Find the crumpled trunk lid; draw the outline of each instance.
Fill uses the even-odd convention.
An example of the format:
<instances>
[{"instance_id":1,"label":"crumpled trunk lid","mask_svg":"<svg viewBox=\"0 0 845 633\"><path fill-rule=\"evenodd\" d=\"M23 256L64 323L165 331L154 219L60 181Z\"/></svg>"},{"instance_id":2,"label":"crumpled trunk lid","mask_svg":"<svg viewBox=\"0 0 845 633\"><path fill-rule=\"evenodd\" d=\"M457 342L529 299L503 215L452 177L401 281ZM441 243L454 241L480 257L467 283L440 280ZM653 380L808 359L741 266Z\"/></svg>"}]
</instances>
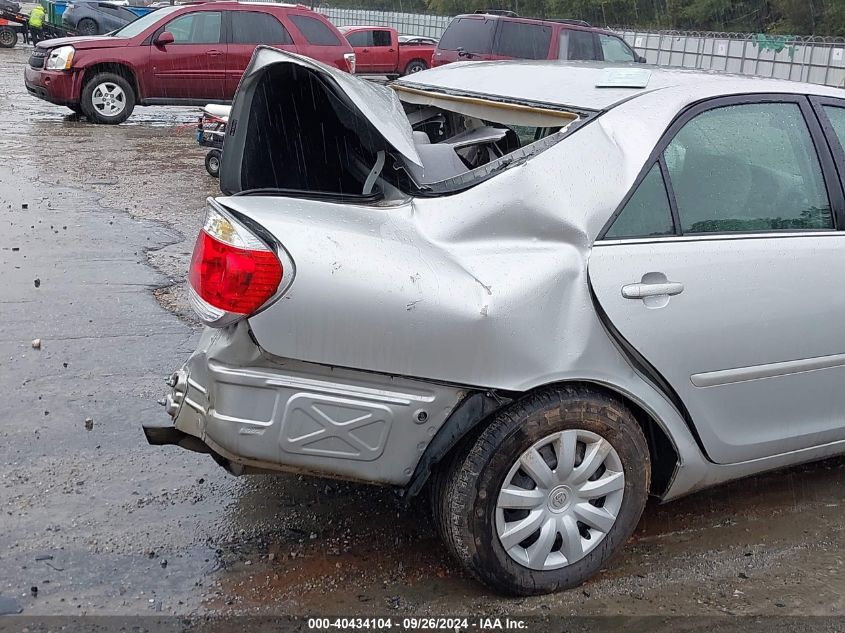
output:
<instances>
[{"instance_id":1,"label":"crumpled trunk lid","mask_svg":"<svg viewBox=\"0 0 845 633\"><path fill-rule=\"evenodd\" d=\"M359 195L368 170L376 163L379 151L390 151L415 164L422 164L413 141L412 129L399 99L390 88L354 76L309 58L267 47L258 47L243 77L233 104L226 136L221 173L221 190L230 195L249 190L263 189L303 193Z\"/></svg>"}]
</instances>

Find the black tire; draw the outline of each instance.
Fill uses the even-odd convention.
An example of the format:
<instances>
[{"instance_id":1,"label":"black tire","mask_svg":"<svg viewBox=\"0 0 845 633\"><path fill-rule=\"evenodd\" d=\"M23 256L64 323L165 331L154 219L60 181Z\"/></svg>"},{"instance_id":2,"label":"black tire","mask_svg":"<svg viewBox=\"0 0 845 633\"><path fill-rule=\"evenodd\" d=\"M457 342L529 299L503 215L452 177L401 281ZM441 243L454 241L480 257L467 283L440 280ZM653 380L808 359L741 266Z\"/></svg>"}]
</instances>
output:
<instances>
[{"instance_id":1,"label":"black tire","mask_svg":"<svg viewBox=\"0 0 845 633\"><path fill-rule=\"evenodd\" d=\"M222 152L217 149L212 149L206 154L205 161L205 167L209 175L216 178L219 178L220 166L222 158Z\"/></svg>"},{"instance_id":2,"label":"black tire","mask_svg":"<svg viewBox=\"0 0 845 633\"><path fill-rule=\"evenodd\" d=\"M497 415L468 449L458 450L433 481L434 517L449 549L469 572L483 583L502 594L523 596L549 593L578 586L606 565L608 561L622 549L636 527L646 503L650 480L650 464L647 444L639 425L623 403L601 392L582 387L559 387L538 392L516 402ZM526 450L547 436L568 429L583 430L597 435L611 444L620 458L624 475L623 496L615 522L599 544L582 558L569 565L553 570L532 570L511 558L502 545L496 530L496 507L498 492L511 468Z\"/></svg>"},{"instance_id":3,"label":"black tire","mask_svg":"<svg viewBox=\"0 0 845 633\"><path fill-rule=\"evenodd\" d=\"M408 63L404 70L404 75L408 75L423 71L429 68L428 64L422 59L415 59Z\"/></svg>"},{"instance_id":4,"label":"black tire","mask_svg":"<svg viewBox=\"0 0 845 633\"><path fill-rule=\"evenodd\" d=\"M8 26L0 26L0 48L13 48L17 44L18 38L16 30Z\"/></svg>"},{"instance_id":5,"label":"black tire","mask_svg":"<svg viewBox=\"0 0 845 633\"><path fill-rule=\"evenodd\" d=\"M83 18L78 23L76 29L79 35L87 36L91 36L99 34L99 26L92 18Z\"/></svg>"},{"instance_id":6,"label":"black tire","mask_svg":"<svg viewBox=\"0 0 845 633\"><path fill-rule=\"evenodd\" d=\"M136 97L134 90L130 82L122 76L114 73L98 73L88 81L82 91L80 107L82 111L89 120L99 124L118 124L128 119L135 107ZM123 109L113 117L104 111L99 110L92 100L98 88L105 84L113 84L122 90L124 96Z\"/></svg>"}]
</instances>

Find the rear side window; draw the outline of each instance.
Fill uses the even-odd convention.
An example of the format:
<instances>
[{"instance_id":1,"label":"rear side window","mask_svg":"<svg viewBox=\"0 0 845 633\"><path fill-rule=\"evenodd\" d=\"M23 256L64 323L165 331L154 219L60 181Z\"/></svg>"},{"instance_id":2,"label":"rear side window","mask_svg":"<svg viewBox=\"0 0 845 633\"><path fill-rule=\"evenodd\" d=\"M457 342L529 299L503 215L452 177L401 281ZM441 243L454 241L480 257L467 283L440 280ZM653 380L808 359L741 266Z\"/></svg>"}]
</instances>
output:
<instances>
[{"instance_id":1,"label":"rear side window","mask_svg":"<svg viewBox=\"0 0 845 633\"><path fill-rule=\"evenodd\" d=\"M569 29L565 29L561 31L559 42L558 58L565 60L598 60L597 56L594 35L592 32Z\"/></svg>"},{"instance_id":2,"label":"rear side window","mask_svg":"<svg viewBox=\"0 0 845 633\"><path fill-rule=\"evenodd\" d=\"M372 31L357 31L346 35L346 38L352 47L364 47L373 46Z\"/></svg>"},{"instance_id":3,"label":"rear side window","mask_svg":"<svg viewBox=\"0 0 845 633\"><path fill-rule=\"evenodd\" d=\"M274 44L281 45L294 43L286 28L273 16L269 13L245 11L230 11L232 29L231 30L231 42L235 44Z\"/></svg>"},{"instance_id":4,"label":"rear side window","mask_svg":"<svg viewBox=\"0 0 845 633\"><path fill-rule=\"evenodd\" d=\"M843 149L845 149L845 107L841 107L825 106L824 110Z\"/></svg>"},{"instance_id":5,"label":"rear side window","mask_svg":"<svg viewBox=\"0 0 845 633\"><path fill-rule=\"evenodd\" d=\"M606 234L606 238L611 239L644 237L674 234L674 229L667 191L659 164L655 163L652 168L618 216Z\"/></svg>"},{"instance_id":6,"label":"rear side window","mask_svg":"<svg viewBox=\"0 0 845 633\"><path fill-rule=\"evenodd\" d=\"M600 33L598 36L604 60L611 62L630 62L635 61L634 54L624 41L617 37Z\"/></svg>"},{"instance_id":7,"label":"rear side window","mask_svg":"<svg viewBox=\"0 0 845 633\"><path fill-rule=\"evenodd\" d=\"M503 20L500 27L494 52L498 55L522 59L547 59L551 40L552 30L550 26Z\"/></svg>"},{"instance_id":8,"label":"rear side window","mask_svg":"<svg viewBox=\"0 0 845 633\"><path fill-rule=\"evenodd\" d=\"M129 21L134 21L138 16L130 11L122 7L106 3L97 4L99 9L116 17L128 20Z\"/></svg>"},{"instance_id":9,"label":"rear side window","mask_svg":"<svg viewBox=\"0 0 845 633\"><path fill-rule=\"evenodd\" d=\"M323 22L315 18L303 15L298 15L294 14L289 16L291 20L304 36L309 44L321 46L335 46L340 45L340 41L333 31Z\"/></svg>"},{"instance_id":10,"label":"rear side window","mask_svg":"<svg viewBox=\"0 0 845 633\"><path fill-rule=\"evenodd\" d=\"M202 11L183 15L173 20L163 29L172 33L176 44L211 44L220 42L220 37L222 16L221 12Z\"/></svg>"},{"instance_id":11,"label":"rear side window","mask_svg":"<svg viewBox=\"0 0 845 633\"><path fill-rule=\"evenodd\" d=\"M757 103L721 107L704 112L691 120L676 135L664 153L676 199L682 232L689 233L826 229L833 228L832 216L821 168L810 133L799 106L794 103Z\"/></svg>"},{"instance_id":12,"label":"rear side window","mask_svg":"<svg viewBox=\"0 0 845 633\"><path fill-rule=\"evenodd\" d=\"M492 50L492 45L496 22L495 20L480 18L456 18L450 23L439 42L438 47L443 50L458 50L459 48L468 53L477 54L489 54Z\"/></svg>"},{"instance_id":13,"label":"rear side window","mask_svg":"<svg viewBox=\"0 0 845 633\"><path fill-rule=\"evenodd\" d=\"M390 31L382 30L372 31L373 41L373 47L388 47L392 45L392 40Z\"/></svg>"}]
</instances>

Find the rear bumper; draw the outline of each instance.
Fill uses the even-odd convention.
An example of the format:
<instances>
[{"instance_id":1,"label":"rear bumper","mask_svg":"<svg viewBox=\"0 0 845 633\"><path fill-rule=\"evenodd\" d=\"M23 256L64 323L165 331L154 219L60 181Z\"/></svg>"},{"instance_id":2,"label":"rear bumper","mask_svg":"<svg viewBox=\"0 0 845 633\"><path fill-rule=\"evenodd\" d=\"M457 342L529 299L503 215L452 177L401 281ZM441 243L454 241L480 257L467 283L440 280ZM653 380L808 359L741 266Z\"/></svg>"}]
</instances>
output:
<instances>
[{"instance_id":1,"label":"rear bumper","mask_svg":"<svg viewBox=\"0 0 845 633\"><path fill-rule=\"evenodd\" d=\"M192 450L209 451L236 473L275 470L306 473L385 484L404 485L410 480L422 452L466 393L464 389L389 376L334 368L305 362L274 359L265 356L252 340L245 321L228 329L204 331L197 350L185 365L171 377L166 406L173 425L144 427L147 438L152 444L176 444Z\"/></svg>"},{"instance_id":2,"label":"rear bumper","mask_svg":"<svg viewBox=\"0 0 845 633\"><path fill-rule=\"evenodd\" d=\"M24 80L27 91L34 96L57 105L76 105L80 102L79 81L80 74L72 71L48 71L41 69L34 69L27 65L24 72Z\"/></svg>"}]
</instances>

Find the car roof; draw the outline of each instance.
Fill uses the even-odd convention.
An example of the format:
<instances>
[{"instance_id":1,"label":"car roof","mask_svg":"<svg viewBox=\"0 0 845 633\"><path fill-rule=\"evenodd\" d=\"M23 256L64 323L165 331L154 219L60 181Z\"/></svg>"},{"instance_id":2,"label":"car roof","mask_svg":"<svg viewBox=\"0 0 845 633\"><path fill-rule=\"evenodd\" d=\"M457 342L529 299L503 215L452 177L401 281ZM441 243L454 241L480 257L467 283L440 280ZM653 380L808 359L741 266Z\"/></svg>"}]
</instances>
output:
<instances>
[{"instance_id":1,"label":"car roof","mask_svg":"<svg viewBox=\"0 0 845 633\"><path fill-rule=\"evenodd\" d=\"M360 30L369 30L373 29L386 30L390 30L393 28L388 26L378 25L347 25L338 27L339 30L343 32L347 31Z\"/></svg>"},{"instance_id":2,"label":"car roof","mask_svg":"<svg viewBox=\"0 0 845 633\"><path fill-rule=\"evenodd\" d=\"M505 61L472 61L452 63L398 80L397 84L422 89L498 98L504 101L543 104L555 107L569 107L597 111L606 110L620 103L650 92L675 88L688 95L688 103L715 96L754 93L782 93L845 96L841 89L792 81L697 70L651 66L637 63L616 64L600 62L509 60ZM615 77L622 77L635 71L647 73L645 87L603 87L613 83Z\"/></svg>"},{"instance_id":3,"label":"car roof","mask_svg":"<svg viewBox=\"0 0 845 633\"><path fill-rule=\"evenodd\" d=\"M459 18L488 19L552 26L560 26L569 29L591 31L603 31L603 29L586 24L581 24L575 21L536 18L519 16L504 15L493 13L486 13L481 12L477 13L456 15L455 19Z\"/></svg>"},{"instance_id":4,"label":"car roof","mask_svg":"<svg viewBox=\"0 0 845 633\"><path fill-rule=\"evenodd\" d=\"M274 2L270 3L258 0L254 1L242 0L218 0L217 2L211 0L207 3L221 4L248 5L260 5L285 8L289 8L306 9L312 11L309 7L303 4L278 3Z\"/></svg>"},{"instance_id":5,"label":"car roof","mask_svg":"<svg viewBox=\"0 0 845 633\"><path fill-rule=\"evenodd\" d=\"M181 4L173 5L181 7L211 7L215 8L222 7L230 9L244 6L249 7L263 7L269 10L278 9L278 8L304 10L310 13L316 13L307 6L303 4L291 4L271 2L230 0L201 0L194 2L188 2Z\"/></svg>"}]
</instances>

